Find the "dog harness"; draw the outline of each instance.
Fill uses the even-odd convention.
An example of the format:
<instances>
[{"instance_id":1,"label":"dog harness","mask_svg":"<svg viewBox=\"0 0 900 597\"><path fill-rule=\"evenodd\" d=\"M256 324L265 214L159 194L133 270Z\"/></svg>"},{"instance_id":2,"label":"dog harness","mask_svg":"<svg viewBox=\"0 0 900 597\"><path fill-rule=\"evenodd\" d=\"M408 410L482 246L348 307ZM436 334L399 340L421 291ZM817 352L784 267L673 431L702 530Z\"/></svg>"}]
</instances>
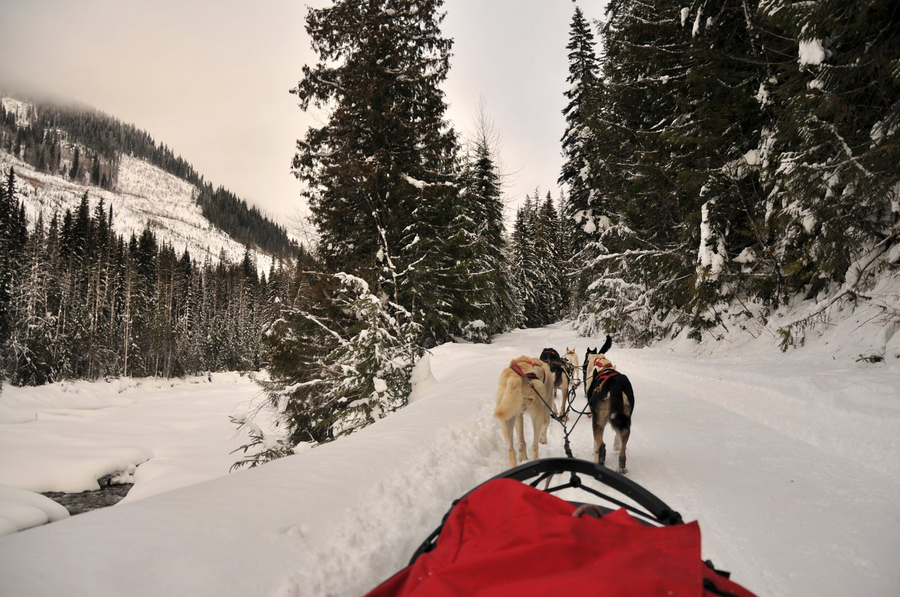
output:
<instances>
[{"instance_id":1,"label":"dog harness","mask_svg":"<svg viewBox=\"0 0 900 597\"><path fill-rule=\"evenodd\" d=\"M588 396L592 396L596 392L600 393L604 385L608 380L620 373L611 367L606 368L603 368L594 372L593 378L589 389Z\"/></svg>"},{"instance_id":2,"label":"dog harness","mask_svg":"<svg viewBox=\"0 0 900 597\"><path fill-rule=\"evenodd\" d=\"M510 364L510 368L515 372L522 377L528 379L533 379L537 380L544 381L543 376L544 369L541 363L536 363L532 361L528 360L529 361L524 361L533 367L542 373L539 377L535 372L524 373L517 363Z\"/></svg>"},{"instance_id":3,"label":"dog harness","mask_svg":"<svg viewBox=\"0 0 900 597\"><path fill-rule=\"evenodd\" d=\"M611 362L603 354L599 354L592 357L592 366L602 369L612 368L613 366Z\"/></svg>"}]
</instances>

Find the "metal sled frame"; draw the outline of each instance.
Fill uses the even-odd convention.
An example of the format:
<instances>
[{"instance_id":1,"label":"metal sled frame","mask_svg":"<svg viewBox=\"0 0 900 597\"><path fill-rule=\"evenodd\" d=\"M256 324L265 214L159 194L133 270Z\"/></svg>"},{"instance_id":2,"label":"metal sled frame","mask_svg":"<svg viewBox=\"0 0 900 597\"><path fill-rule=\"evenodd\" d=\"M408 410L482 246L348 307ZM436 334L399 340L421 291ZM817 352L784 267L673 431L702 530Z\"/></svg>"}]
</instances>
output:
<instances>
[{"instance_id":1,"label":"metal sled frame","mask_svg":"<svg viewBox=\"0 0 900 597\"><path fill-rule=\"evenodd\" d=\"M629 478L601 465L584 460L569 458L547 458L529 462L506 471L485 482L497 479L514 479L536 488L543 482L547 482L544 492L553 493L571 488L579 489L616 507L624 508L637 517L643 523L654 526L667 526L683 524L682 516L650 492ZM434 549L436 541L453 509L471 491L454 502L452 507L444 516L440 526L432 532L416 551L410 561L411 565L421 555ZM584 484L580 475L589 477L634 501L640 508L634 507ZM561 484L550 487L553 476L569 473L568 480ZM604 505L597 505L595 510L599 510L600 514L611 512L614 508ZM572 503L582 505L581 501Z\"/></svg>"}]
</instances>

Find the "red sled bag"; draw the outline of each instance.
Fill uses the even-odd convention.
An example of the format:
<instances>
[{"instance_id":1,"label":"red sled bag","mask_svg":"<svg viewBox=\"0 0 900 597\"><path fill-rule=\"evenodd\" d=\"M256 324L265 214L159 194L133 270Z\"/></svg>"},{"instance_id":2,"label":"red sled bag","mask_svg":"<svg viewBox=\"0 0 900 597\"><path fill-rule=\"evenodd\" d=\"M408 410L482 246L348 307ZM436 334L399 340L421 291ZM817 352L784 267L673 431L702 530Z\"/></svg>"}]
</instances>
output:
<instances>
[{"instance_id":1,"label":"red sled bag","mask_svg":"<svg viewBox=\"0 0 900 597\"><path fill-rule=\"evenodd\" d=\"M409 566L370 592L367 597L532 596L550 595L673 596L731 595L738 597L755 597L751 593L702 561L700 529L697 523L682 524L680 516L631 480L593 463L571 459L546 459L522 465L477 487L455 504L438 530L420 547ZM570 487L578 487L621 507L617 510L565 501L551 493ZM590 474L651 510L647 513L585 486L576 473ZM515 479L527 473L543 475L534 485L553 476L562 465L572 474L569 483L543 491Z\"/></svg>"}]
</instances>

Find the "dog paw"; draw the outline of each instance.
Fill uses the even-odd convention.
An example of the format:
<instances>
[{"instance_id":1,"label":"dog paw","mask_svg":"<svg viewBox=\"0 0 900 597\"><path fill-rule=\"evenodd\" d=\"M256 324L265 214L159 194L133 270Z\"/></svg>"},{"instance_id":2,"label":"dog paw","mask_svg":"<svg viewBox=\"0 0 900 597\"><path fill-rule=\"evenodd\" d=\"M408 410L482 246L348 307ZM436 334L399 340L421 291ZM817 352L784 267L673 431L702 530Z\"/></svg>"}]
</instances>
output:
<instances>
[{"instance_id":1,"label":"dog paw","mask_svg":"<svg viewBox=\"0 0 900 597\"><path fill-rule=\"evenodd\" d=\"M623 467L621 467L617 469L617 471L618 473L624 475L628 473L628 472L627 468Z\"/></svg>"}]
</instances>

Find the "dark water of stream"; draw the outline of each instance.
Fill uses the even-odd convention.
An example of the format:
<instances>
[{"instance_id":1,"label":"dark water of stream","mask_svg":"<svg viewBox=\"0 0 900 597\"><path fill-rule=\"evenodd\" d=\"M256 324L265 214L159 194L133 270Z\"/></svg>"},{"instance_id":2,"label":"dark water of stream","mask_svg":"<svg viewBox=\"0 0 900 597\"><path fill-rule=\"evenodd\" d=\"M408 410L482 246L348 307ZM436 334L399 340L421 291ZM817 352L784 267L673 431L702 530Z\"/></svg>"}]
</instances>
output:
<instances>
[{"instance_id":1,"label":"dark water of stream","mask_svg":"<svg viewBox=\"0 0 900 597\"><path fill-rule=\"evenodd\" d=\"M99 490L76 493L50 492L41 494L62 505L69 511L70 515L74 515L114 505L124 498L132 486L132 484L103 485Z\"/></svg>"}]
</instances>

